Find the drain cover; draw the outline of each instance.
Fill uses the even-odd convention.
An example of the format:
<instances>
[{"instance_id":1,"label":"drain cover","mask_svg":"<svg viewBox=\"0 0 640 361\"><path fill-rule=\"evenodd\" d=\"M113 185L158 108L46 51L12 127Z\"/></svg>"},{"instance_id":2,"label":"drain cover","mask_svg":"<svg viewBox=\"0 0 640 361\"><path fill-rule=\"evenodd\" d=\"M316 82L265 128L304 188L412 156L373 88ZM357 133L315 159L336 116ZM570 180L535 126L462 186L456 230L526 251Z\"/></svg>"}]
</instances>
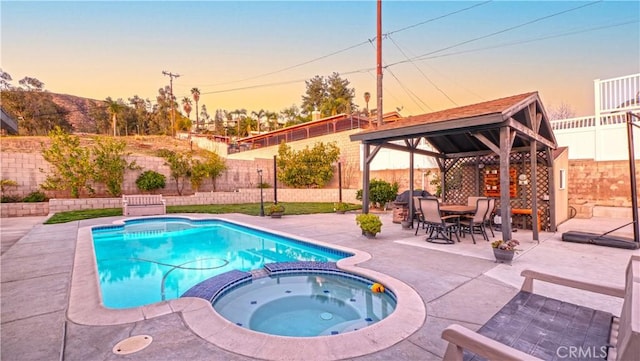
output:
<instances>
[{"instance_id":1,"label":"drain cover","mask_svg":"<svg viewBox=\"0 0 640 361\"><path fill-rule=\"evenodd\" d=\"M324 313L321 313L320 317L324 320L329 320L333 318L333 315L331 313L327 312L322 312Z\"/></svg>"},{"instance_id":2,"label":"drain cover","mask_svg":"<svg viewBox=\"0 0 640 361\"><path fill-rule=\"evenodd\" d=\"M152 337L148 335L136 335L123 340L117 343L113 348L113 353L119 355L124 355L134 353L142 350L148 346L152 341Z\"/></svg>"}]
</instances>

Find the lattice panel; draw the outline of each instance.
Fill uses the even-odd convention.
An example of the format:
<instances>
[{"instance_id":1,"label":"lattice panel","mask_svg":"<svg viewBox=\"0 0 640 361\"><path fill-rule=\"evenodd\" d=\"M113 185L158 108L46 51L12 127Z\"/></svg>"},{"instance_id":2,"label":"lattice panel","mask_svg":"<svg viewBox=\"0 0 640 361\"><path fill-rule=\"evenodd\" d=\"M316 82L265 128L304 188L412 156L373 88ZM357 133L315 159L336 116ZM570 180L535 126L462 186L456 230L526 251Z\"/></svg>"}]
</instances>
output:
<instances>
[{"instance_id":1,"label":"lattice panel","mask_svg":"<svg viewBox=\"0 0 640 361\"><path fill-rule=\"evenodd\" d=\"M499 169L499 155L487 155L484 156L445 160L445 166L448 170L445 176L443 199L444 203L466 204L468 197L472 196L485 195L486 169ZM512 198L510 202L511 208L519 208L530 209L532 204L532 188L530 166L530 152L512 153L510 157L511 171L515 170L515 189L511 189ZM550 221L549 202L543 198L550 196L549 181L549 173L551 169L546 166L546 151L538 151L537 182L538 207L541 220L541 229L546 230L550 229ZM528 184L520 184L519 175L525 175ZM500 200L497 196L496 208L500 209Z\"/></svg>"}]
</instances>

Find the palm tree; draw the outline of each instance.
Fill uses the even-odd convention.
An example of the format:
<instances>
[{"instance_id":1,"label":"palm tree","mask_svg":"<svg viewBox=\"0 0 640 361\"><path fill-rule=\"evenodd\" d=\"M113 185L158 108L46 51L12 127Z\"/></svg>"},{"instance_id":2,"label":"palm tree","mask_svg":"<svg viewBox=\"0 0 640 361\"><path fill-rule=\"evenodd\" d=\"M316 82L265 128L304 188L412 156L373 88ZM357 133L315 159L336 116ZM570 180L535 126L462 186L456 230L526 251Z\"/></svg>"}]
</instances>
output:
<instances>
[{"instance_id":1,"label":"palm tree","mask_svg":"<svg viewBox=\"0 0 640 361\"><path fill-rule=\"evenodd\" d=\"M191 89L191 93L196 105L196 132L199 128L198 103L200 96L200 90L197 88L195 87Z\"/></svg>"},{"instance_id":2,"label":"palm tree","mask_svg":"<svg viewBox=\"0 0 640 361\"><path fill-rule=\"evenodd\" d=\"M246 116L247 112L246 109L236 109L233 111L229 112L229 113L235 120L237 124L237 136L239 139L240 135L240 121L243 116ZM232 116L236 115L235 116L235 117Z\"/></svg>"},{"instance_id":3,"label":"palm tree","mask_svg":"<svg viewBox=\"0 0 640 361\"><path fill-rule=\"evenodd\" d=\"M187 118L190 119L190 113L192 109L191 103L192 103L190 98L186 97L185 97L182 99L183 109L187 115Z\"/></svg>"},{"instance_id":4,"label":"palm tree","mask_svg":"<svg viewBox=\"0 0 640 361\"><path fill-rule=\"evenodd\" d=\"M122 109L122 105L117 101L112 100L109 96L106 100L108 111L110 114L112 118L112 122L113 134L114 138L116 136L116 132L117 116L121 111Z\"/></svg>"},{"instance_id":5,"label":"palm tree","mask_svg":"<svg viewBox=\"0 0 640 361\"><path fill-rule=\"evenodd\" d=\"M278 114L274 112L268 111L267 111L265 115L267 119L268 125L268 131L271 131L272 129L272 122L274 125L273 130L277 129L278 122L277 124L278 116Z\"/></svg>"},{"instance_id":6,"label":"palm tree","mask_svg":"<svg viewBox=\"0 0 640 361\"><path fill-rule=\"evenodd\" d=\"M252 116L253 114L256 118L258 123L257 126L258 135L261 131L261 119L266 116L267 113L268 112L263 109L260 109L258 112L254 111L252 111Z\"/></svg>"}]
</instances>

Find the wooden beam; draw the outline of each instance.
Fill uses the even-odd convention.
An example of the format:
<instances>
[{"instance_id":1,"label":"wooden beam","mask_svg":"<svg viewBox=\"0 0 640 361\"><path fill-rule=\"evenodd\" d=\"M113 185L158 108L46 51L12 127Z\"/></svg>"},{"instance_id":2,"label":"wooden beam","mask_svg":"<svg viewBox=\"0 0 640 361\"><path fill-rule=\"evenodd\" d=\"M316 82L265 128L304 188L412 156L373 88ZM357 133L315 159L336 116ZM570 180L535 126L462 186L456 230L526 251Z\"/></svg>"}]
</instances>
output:
<instances>
[{"instance_id":1,"label":"wooden beam","mask_svg":"<svg viewBox=\"0 0 640 361\"><path fill-rule=\"evenodd\" d=\"M485 136L482 134L476 133L470 135L474 137L477 139L489 148L493 152L497 154L501 153L500 152L500 148L499 145L497 146L490 140Z\"/></svg>"},{"instance_id":2,"label":"wooden beam","mask_svg":"<svg viewBox=\"0 0 640 361\"><path fill-rule=\"evenodd\" d=\"M375 157L381 148L382 146L382 144L377 144L373 150L374 151L371 151L369 155L364 158L366 163L366 164L370 164L370 163ZM366 149L368 150L371 144L365 144Z\"/></svg>"},{"instance_id":3,"label":"wooden beam","mask_svg":"<svg viewBox=\"0 0 640 361\"><path fill-rule=\"evenodd\" d=\"M380 146L389 149L408 152L411 151L411 148L403 146L398 144L385 142L385 143L380 144ZM417 154L439 158L443 158L445 156L442 154L417 148L413 150L415 154Z\"/></svg>"},{"instance_id":4,"label":"wooden beam","mask_svg":"<svg viewBox=\"0 0 640 361\"><path fill-rule=\"evenodd\" d=\"M551 141L541 136L540 135L524 125L513 118L509 118L508 125L520 133L526 135L529 139L534 140L543 144L553 149L557 146Z\"/></svg>"}]
</instances>

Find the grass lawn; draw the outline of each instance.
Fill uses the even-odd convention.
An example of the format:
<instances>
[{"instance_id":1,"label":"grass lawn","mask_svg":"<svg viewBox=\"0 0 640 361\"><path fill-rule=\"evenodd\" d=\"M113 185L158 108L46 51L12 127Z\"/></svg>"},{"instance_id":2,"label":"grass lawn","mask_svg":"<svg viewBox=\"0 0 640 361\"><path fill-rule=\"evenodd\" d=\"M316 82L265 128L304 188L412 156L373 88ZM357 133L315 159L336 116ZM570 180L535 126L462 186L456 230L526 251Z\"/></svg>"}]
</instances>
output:
<instances>
[{"instance_id":1,"label":"grass lawn","mask_svg":"<svg viewBox=\"0 0 640 361\"><path fill-rule=\"evenodd\" d=\"M248 203L246 204L223 204L201 205L175 206L167 206L167 213L206 213L210 214L239 213L256 216L260 214L260 203ZM122 215L122 208L110 208L108 209L94 209L64 212L56 213L44 223L46 224L54 224L93 218L116 216ZM293 215L323 213L330 213L334 212L334 203L296 203L280 202L285 208L285 214ZM349 204L349 210L357 210L361 209L361 205ZM268 214L268 206L272 203L265 203L265 214Z\"/></svg>"}]
</instances>

